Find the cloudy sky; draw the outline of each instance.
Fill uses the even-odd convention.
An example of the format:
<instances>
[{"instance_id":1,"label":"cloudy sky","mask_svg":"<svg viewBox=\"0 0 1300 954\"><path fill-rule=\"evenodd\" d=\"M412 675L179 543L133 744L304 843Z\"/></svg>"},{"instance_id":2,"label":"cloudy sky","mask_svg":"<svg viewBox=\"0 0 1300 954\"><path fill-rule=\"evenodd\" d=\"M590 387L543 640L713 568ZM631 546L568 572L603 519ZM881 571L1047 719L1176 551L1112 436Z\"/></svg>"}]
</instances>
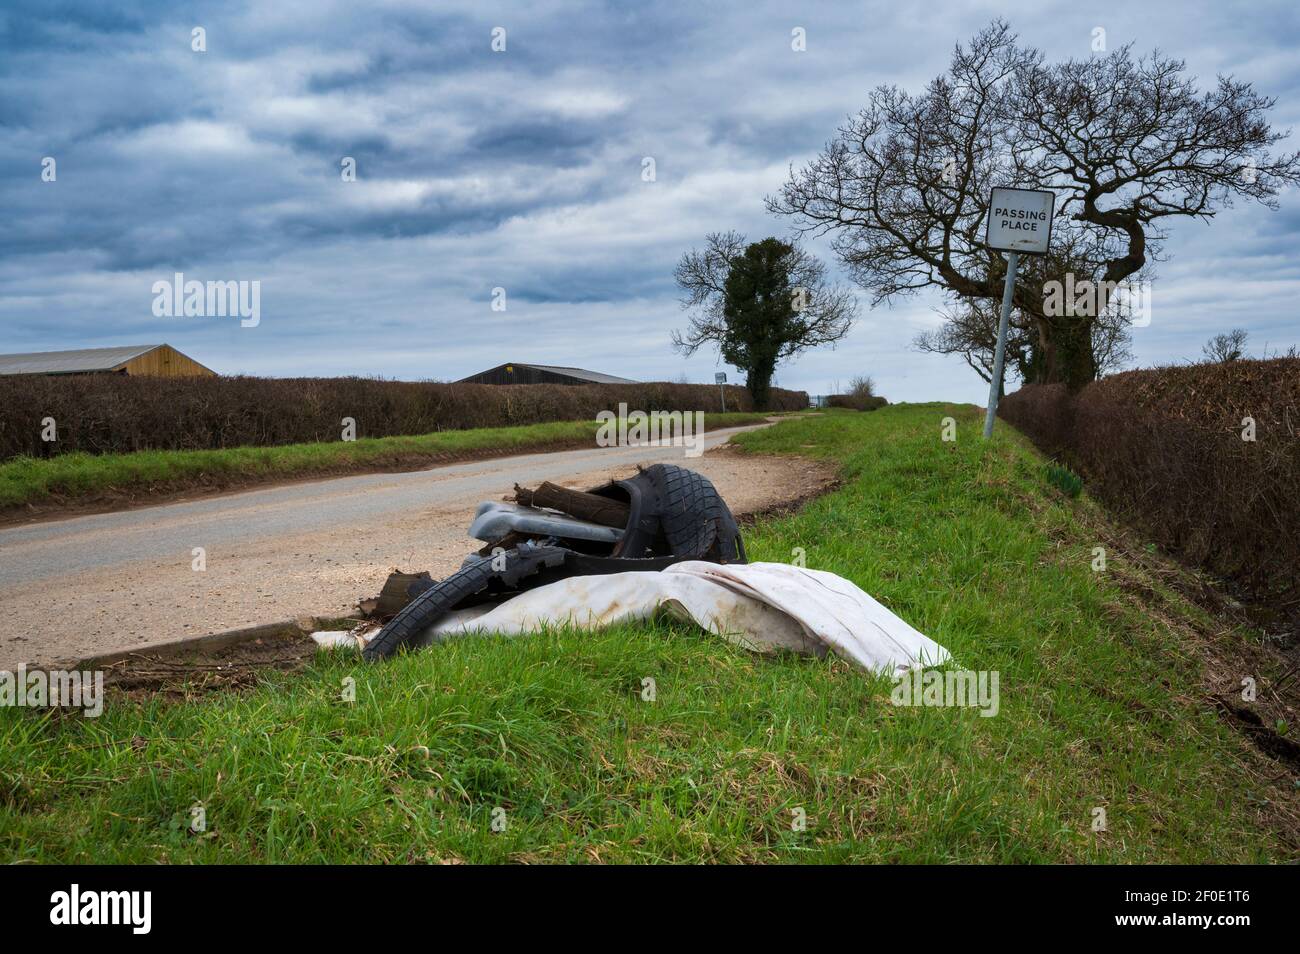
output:
<instances>
[{"instance_id":1,"label":"cloudy sky","mask_svg":"<svg viewBox=\"0 0 1300 954\"><path fill-rule=\"evenodd\" d=\"M755 239L789 230L763 211L763 200L884 82L915 90L945 66L952 47L998 15L1052 58L1089 55L1094 27L1103 27L1110 48L1126 42L1180 56L1202 79L1229 72L1277 98L1274 125L1300 128L1300 7L1292 2L1252 2L1247 15L1220 2L1088 3L582 3L547 0L525 3L328 0L199 3L54 2L9 4L0 11L0 352L168 342L222 373L453 379L508 360L575 365L640 379L709 380L720 367L711 353L684 360L670 349L669 332L684 323L671 273L677 258L712 230L736 229ZM1138 365L1194 358L1208 335L1238 325L1250 330L1252 353L1300 344L1299 194L1283 194L1281 212L1241 203L1211 224L1178 223L1154 285L1151 327L1134 331ZM983 400L986 386L958 359L917 354L910 340L936 322L935 299L923 296L871 311L863 292L860 322L839 348L808 353L778 371L778 383L819 393L868 372L892 400ZM155 317L152 286L177 272L189 279L261 281L261 323L244 329L236 319ZM356 159L357 181L343 182L342 158ZM791 50L793 28L806 30L806 52ZM56 181L42 181L43 158L56 159ZM193 28L206 31L206 53L192 50ZM506 29L506 51L491 50L495 27ZM506 311L490 308L497 287L506 289ZM655 158L655 182L641 178L646 156Z\"/></svg>"}]
</instances>

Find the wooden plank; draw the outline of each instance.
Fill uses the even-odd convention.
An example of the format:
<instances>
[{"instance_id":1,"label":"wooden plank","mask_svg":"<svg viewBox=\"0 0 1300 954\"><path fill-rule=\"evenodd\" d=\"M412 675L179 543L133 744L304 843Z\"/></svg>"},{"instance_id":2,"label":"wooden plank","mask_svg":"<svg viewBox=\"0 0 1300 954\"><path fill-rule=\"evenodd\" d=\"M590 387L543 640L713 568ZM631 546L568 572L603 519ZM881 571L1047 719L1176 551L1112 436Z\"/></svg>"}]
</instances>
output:
<instances>
[{"instance_id":1,"label":"wooden plank","mask_svg":"<svg viewBox=\"0 0 1300 954\"><path fill-rule=\"evenodd\" d=\"M515 485L515 501L521 505L547 508L560 511L580 519L619 529L625 528L630 518L630 506L624 502L585 492L573 490L545 481L534 490Z\"/></svg>"}]
</instances>

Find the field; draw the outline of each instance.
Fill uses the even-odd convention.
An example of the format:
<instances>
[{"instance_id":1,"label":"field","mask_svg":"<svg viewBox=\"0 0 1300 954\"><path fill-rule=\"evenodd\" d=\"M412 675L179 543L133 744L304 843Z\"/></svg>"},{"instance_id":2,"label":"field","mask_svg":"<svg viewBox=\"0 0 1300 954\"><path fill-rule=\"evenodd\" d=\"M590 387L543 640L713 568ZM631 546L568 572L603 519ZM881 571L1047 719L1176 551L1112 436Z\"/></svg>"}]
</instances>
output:
<instances>
[{"instance_id":1,"label":"field","mask_svg":"<svg viewBox=\"0 0 1300 954\"><path fill-rule=\"evenodd\" d=\"M318 655L302 673L269 673L251 690L174 698L113 696L99 719L0 709L0 858L9 862L485 862L489 861L1243 862L1295 860L1298 854L1295 768L1265 758L1218 714L1209 697L1236 684L1238 670L1217 671L1217 661L1258 650L1259 634L1243 624L1217 622L1179 593L1179 571L1108 524L1088 497L1069 498L1049 485L1042 456L1003 424L991 446L981 444L977 411L952 405L900 405L870 413L840 412L800 417L738 439L750 452L818 455L840 463L843 485L795 513L767 519L745 531L751 559L789 561L801 548L810 567L842 573L952 651L961 667L1000 673L1000 711L989 719L972 709L894 707L889 682L833 661L757 656L675 623L450 643L369 668L352 656ZM958 420L957 441L939 440L947 415ZM1108 547L1107 568L1095 572L1093 547ZM205 831L189 830L195 805L203 806ZM645 678L656 680L655 701L641 698Z\"/></svg>"}]
</instances>

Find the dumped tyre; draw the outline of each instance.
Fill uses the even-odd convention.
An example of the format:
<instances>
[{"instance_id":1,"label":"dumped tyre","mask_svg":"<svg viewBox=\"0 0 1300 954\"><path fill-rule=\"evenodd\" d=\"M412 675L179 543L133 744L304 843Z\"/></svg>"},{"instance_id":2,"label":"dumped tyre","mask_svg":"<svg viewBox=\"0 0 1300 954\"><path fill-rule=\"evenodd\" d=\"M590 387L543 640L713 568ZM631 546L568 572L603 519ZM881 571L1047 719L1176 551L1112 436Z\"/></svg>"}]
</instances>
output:
<instances>
[{"instance_id":1,"label":"dumped tyre","mask_svg":"<svg viewBox=\"0 0 1300 954\"><path fill-rule=\"evenodd\" d=\"M546 567L558 567L564 563L565 551L557 547L527 546L469 562L458 571L421 592L369 641L363 651L364 658L372 661L388 657L404 646L408 645L448 613L489 592L494 583L517 589L525 577L535 574Z\"/></svg>"},{"instance_id":2,"label":"dumped tyre","mask_svg":"<svg viewBox=\"0 0 1300 954\"><path fill-rule=\"evenodd\" d=\"M476 517L476 526L491 526L495 535L479 553L468 558L460 570L420 592L365 645L364 656L369 661L381 660L414 643L443 617L458 608L574 576L661 569L684 560L704 560L720 563L746 563L744 545L733 515L709 480L696 472L659 463L632 476L585 492L565 492L572 498L589 498L598 505L627 507L627 524L616 534L587 532L596 524L586 524L579 518L529 506L503 509L484 503ZM518 498L535 492L518 489ZM614 536L612 543L593 540Z\"/></svg>"},{"instance_id":3,"label":"dumped tyre","mask_svg":"<svg viewBox=\"0 0 1300 954\"><path fill-rule=\"evenodd\" d=\"M421 593L398 613L364 648L363 655L366 660L373 661L388 657L409 643L464 600L485 590L494 574L489 561L465 567Z\"/></svg>"}]
</instances>

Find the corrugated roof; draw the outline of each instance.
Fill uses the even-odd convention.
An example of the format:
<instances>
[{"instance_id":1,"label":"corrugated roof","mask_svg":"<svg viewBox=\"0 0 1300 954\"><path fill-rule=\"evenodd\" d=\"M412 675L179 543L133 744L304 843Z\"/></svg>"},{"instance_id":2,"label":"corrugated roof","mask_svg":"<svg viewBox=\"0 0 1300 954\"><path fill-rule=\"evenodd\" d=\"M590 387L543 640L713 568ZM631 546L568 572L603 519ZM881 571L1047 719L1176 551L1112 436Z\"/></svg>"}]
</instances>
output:
<instances>
[{"instance_id":1,"label":"corrugated roof","mask_svg":"<svg viewBox=\"0 0 1300 954\"><path fill-rule=\"evenodd\" d=\"M563 366L550 366L521 363L514 363L519 366L527 367L587 380L593 383L622 384L639 383L634 380L579 368Z\"/></svg>"},{"instance_id":2,"label":"corrugated roof","mask_svg":"<svg viewBox=\"0 0 1300 954\"><path fill-rule=\"evenodd\" d=\"M78 373L108 371L132 359L160 347L159 344L0 355L0 375Z\"/></svg>"}]
</instances>

